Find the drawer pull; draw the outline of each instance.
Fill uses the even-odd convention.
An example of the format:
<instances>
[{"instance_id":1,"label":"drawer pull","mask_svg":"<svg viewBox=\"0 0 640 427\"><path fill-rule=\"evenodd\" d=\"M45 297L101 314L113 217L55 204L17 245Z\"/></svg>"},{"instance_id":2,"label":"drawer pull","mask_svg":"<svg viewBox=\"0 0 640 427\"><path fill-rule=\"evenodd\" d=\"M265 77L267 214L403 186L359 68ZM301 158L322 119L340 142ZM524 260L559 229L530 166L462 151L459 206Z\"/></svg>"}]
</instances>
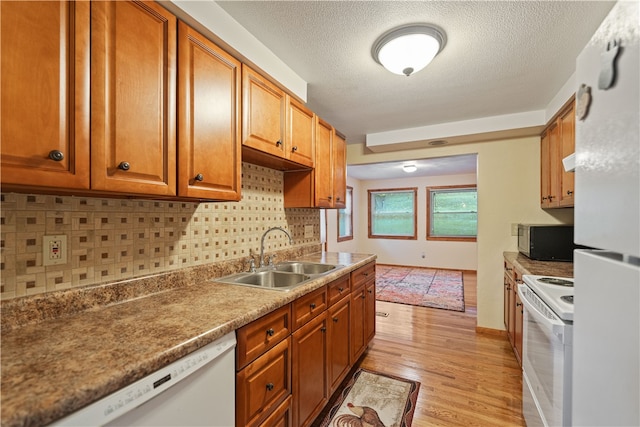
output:
<instances>
[{"instance_id":1,"label":"drawer pull","mask_svg":"<svg viewBox=\"0 0 640 427\"><path fill-rule=\"evenodd\" d=\"M56 161L62 161L64 158L64 154L59 150L51 150L48 156L49 158L50 159Z\"/></svg>"},{"instance_id":2,"label":"drawer pull","mask_svg":"<svg viewBox=\"0 0 640 427\"><path fill-rule=\"evenodd\" d=\"M333 322L337 323L339 320L339 318L335 317L331 320L333 320Z\"/></svg>"},{"instance_id":3,"label":"drawer pull","mask_svg":"<svg viewBox=\"0 0 640 427\"><path fill-rule=\"evenodd\" d=\"M322 332L326 332L327 328L325 327L321 327L323 328L320 328L321 333Z\"/></svg>"},{"instance_id":4,"label":"drawer pull","mask_svg":"<svg viewBox=\"0 0 640 427\"><path fill-rule=\"evenodd\" d=\"M274 384L272 383L268 383L266 384L266 388L268 391L272 391L274 388Z\"/></svg>"},{"instance_id":5,"label":"drawer pull","mask_svg":"<svg viewBox=\"0 0 640 427\"><path fill-rule=\"evenodd\" d=\"M340 293L341 293L345 290L343 289L345 288L342 287L338 288L339 292Z\"/></svg>"},{"instance_id":6,"label":"drawer pull","mask_svg":"<svg viewBox=\"0 0 640 427\"><path fill-rule=\"evenodd\" d=\"M369 289L371 290L368 290L368 293L371 294L373 293L373 290Z\"/></svg>"},{"instance_id":7,"label":"drawer pull","mask_svg":"<svg viewBox=\"0 0 640 427\"><path fill-rule=\"evenodd\" d=\"M200 181L200 182L204 180L204 178L203 174L200 174L200 173L196 175L194 179L196 180L194 181Z\"/></svg>"},{"instance_id":8,"label":"drawer pull","mask_svg":"<svg viewBox=\"0 0 640 427\"><path fill-rule=\"evenodd\" d=\"M278 147L282 146L282 144L281 140L277 140L279 141L276 141L276 146Z\"/></svg>"},{"instance_id":9,"label":"drawer pull","mask_svg":"<svg viewBox=\"0 0 640 427\"><path fill-rule=\"evenodd\" d=\"M130 169L130 165L128 162L124 161L118 165L118 169L125 171L131 170Z\"/></svg>"},{"instance_id":10,"label":"drawer pull","mask_svg":"<svg viewBox=\"0 0 640 427\"><path fill-rule=\"evenodd\" d=\"M316 304L315 303L311 303L310 306L311 309L315 309L316 308Z\"/></svg>"},{"instance_id":11,"label":"drawer pull","mask_svg":"<svg viewBox=\"0 0 640 427\"><path fill-rule=\"evenodd\" d=\"M296 152L298 149L298 147L297 146L293 146L292 148L292 152Z\"/></svg>"},{"instance_id":12,"label":"drawer pull","mask_svg":"<svg viewBox=\"0 0 640 427\"><path fill-rule=\"evenodd\" d=\"M275 332L273 328L269 328L266 332L268 336L274 336Z\"/></svg>"},{"instance_id":13,"label":"drawer pull","mask_svg":"<svg viewBox=\"0 0 640 427\"><path fill-rule=\"evenodd\" d=\"M362 291L361 298L365 299L366 297L365 293L363 292Z\"/></svg>"}]
</instances>

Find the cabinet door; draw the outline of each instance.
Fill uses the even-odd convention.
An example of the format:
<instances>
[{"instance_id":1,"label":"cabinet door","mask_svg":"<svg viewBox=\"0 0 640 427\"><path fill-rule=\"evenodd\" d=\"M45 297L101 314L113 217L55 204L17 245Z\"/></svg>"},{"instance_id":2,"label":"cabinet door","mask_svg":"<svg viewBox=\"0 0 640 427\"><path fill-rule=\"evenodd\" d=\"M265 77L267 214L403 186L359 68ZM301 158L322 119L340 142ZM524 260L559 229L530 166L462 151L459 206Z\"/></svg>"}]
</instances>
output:
<instances>
[{"instance_id":1,"label":"cabinet door","mask_svg":"<svg viewBox=\"0 0 640 427\"><path fill-rule=\"evenodd\" d=\"M292 374L293 384L292 388L293 400L293 417L295 426L306 426L311 424L328 401L328 356L327 333L327 313L325 310L322 314L292 334Z\"/></svg>"},{"instance_id":2,"label":"cabinet door","mask_svg":"<svg viewBox=\"0 0 640 427\"><path fill-rule=\"evenodd\" d=\"M515 322L514 329L514 339L515 343L514 346L517 360L521 365L523 350L523 305L517 292L517 290L514 294L515 311L514 322Z\"/></svg>"},{"instance_id":3,"label":"cabinet door","mask_svg":"<svg viewBox=\"0 0 640 427\"><path fill-rule=\"evenodd\" d=\"M560 154L560 129L556 122L548 128L541 141L541 208L548 208L557 207L559 203L560 183L560 176L561 172L559 163L561 163Z\"/></svg>"},{"instance_id":4,"label":"cabinet door","mask_svg":"<svg viewBox=\"0 0 640 427\"><path fill-rule=\"evenodd\" d=\"M286 97L284 92L255 71L243 64L242 69L243 113L242 144L260 151L282 158L286 157L284 133L285 131Z\"/></svg>"},{"instance_id":5,"label":"cabinet door","mask_svg":"<svg viewBox=\"0 0 640 427\"><path fill-rule=\"evenodd\" d=\"M334 206L333 189L333 129L329 124L318 118L316 119L316 157L314 174L315 196L315 207L331 208Z\"/></svg>"},{"instance_id":6,"label":"cabinet door","mask_svg":"<svg viewBox=\"0 0 640 427\"><path fill-rule=\"evenodd\" d=\"M351 363L355 364L364 351L365 347L365 326L364 321L366 302L365 287L364 285L357 288L352 292L351 299L351 318L350 322L351 330Z\"/></svg>"},{"instance_id":7,"label":"cabinet door","mask_svg":"<svg viewBox=\"0 0 640 427\"><path fill-rule=\"evenodd\" d=\"M292 411L291 404L292 398L290 395L269 417L260 424L261 427L289 427L293 426L292 421Z\"/></svg>"},{"instance_id":8,"label":"cabinet door","mask_svg":"<svg viewBox=\"0 0 640 427\"><path fill-rule=\"evenodd\" d=\"M560 170L559 175L561 180L558 198L559 206L564 207L569 207L574 206L574 180L575 174L572 172L566 172L562 165L562 159L575 152L575 115L572 103L571 106L559 117L560 127L560 138L561 142L559 147L561 152L559 160L559 164Z\"/></svg>"},{"instance_id":9,"label":"cabinet door","mask_svg":"<svg viewBox=\"0 0 640 427\"><path fill-rule=\"evenodd\" d=\"M287 119L286 144L288 151L288 158L292 161L310 167L314 167L315 133L315 118L314 113L292 97L287 97L289 101L287 109Z\"/></svg>"},{"instance_id":10,"label":"cabinet door","mask_svg":"<svg viewBox=\"0 0 640 427\"><path fill-rule=\"evenodd\" d=\"M334 131L333 140L333 151L334 155L333 164L333 191L335 200L334 207L339 208L346 208L346 141L342 136L335 132Z\"/></svg>"},{"instance_id":11,"label":"cabinet door","mask_svg":"<svg viewBox=\"0 0 640 427\"><path fill-rule=\"evenodd\" d=\"M240 62L180 20L178 30L179 56L178 93L178 195L208 199L240 201L241 195L240 92Z\"/></svg>"},{"instance_id":12,"label":"cabinet door","mask_svg":"<svg viewBox=\"0 0 640 427\"><path fill-rule=\"evenodd\" d=\"M91 176L93 189L126 193L176 196L176 132L175 128L176 116L176 17L154 2L128 1L91 2Z\"/></svg>"},{"instance_id":13,"label":"cabinet door","mask_svg":"<svg viewBox=\"0 0 640 427\"><path fill-rule=\"evenodd\" d=\"M332 395L350 370L350 298L347 296L338 303L329 309L328 331L329 351L329 382L330 388L329 395Z\"/></svg>"},{"instance_id":14,"label":"cabinet door","mask_svg":"<svg viewBox=\"0 0 640 427\"><path fill-rule=\"evenodd\" d=\"M375 334L376 301L375 284L375 280L372 280L366 284L365 293L365 311L364 322L365 326L364 330L365 336L365 346L366 348L373 338Z\"/></svg>"},{"instance_id":15,"label":"cabinet door","mask_svg":"<svg viewBox=\"0 0 640 427\"><path fill-rule=\"evenodd\" d=\"M287 338L236 374L236 425L242 427L259 425L286 400L291 393L291 369L290 338Z\"/></svg>"},{"instance_id":16,"label":"cabinet door","mask_svg":"<svg viewBox=\"0 0 640 427\"><path fill-rule=\"evenodd\" d=\"M62 2L44 1L39 2L1 1L0 6L0 33L1 41L0 98L1 181L4 190L5 184L78 189L89 189L89 123L90 119L89 76L90 7L88 2Z\"/></svg>"}]
</instances>

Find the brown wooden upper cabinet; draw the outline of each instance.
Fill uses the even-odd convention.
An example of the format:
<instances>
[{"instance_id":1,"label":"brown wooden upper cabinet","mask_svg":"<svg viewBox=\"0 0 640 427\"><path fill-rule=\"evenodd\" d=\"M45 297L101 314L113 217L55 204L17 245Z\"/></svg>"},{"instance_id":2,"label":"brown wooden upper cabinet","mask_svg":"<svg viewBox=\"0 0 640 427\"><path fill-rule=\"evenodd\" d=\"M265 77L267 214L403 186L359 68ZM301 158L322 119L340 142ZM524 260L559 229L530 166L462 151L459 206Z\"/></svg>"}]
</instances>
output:
<instances>
[{"instance_id":1,"label":"brown wooden upper cabinet","mask_svg":"<svg viewBox=\"0 0 640 427\"><path fill-rule=\"evenodd\" d=\"M17 186L28 190L30 186L81 189L88 189L90 185L89 173L89 128L90 115L89 80L90 4L86 2L2 2L0 6L1 68L0 72L1 90L0 140L1 152L0 180L3 190Z\"/></svg>"},{"instance_id":2,"label":"brown wooden upper cabinet","mask_svg":"<svg viewBox=\"0 0 640 427\"><path fill-rule=\"evenodd\" d=\"M243 150L243 159L248 162L262 165L280 170L293 170L308 169L314 167L315 117L314 113L301 103L257 72L243 63L242 69L243 113L242 140Z\"/></svg>"},{"instance_id":3,"label":"brown wooden upper cabinet","mask_svg":"<svg viewBox=\"0 0 640 427\"><path fill-rule=\"evenodd\" d=\"M209 199L239 201L241 197L241 146L239 142L241 127L240 107L241 73L241 63L203 36L182 22L178 23L179 70L178 94L178 194L182 196Z\"/></svg>"},{"instance_id":4,"label":"brown wooden upper cabinet","mask_svg":"<svg viewBox=\"0 0 640 427\"><path fill-rule=\"evenodd\" d=\"M315 158L315 168L310 171L285 171L284 176L284 207L344 208L346 201L346 141L330 124L316 116Z\"/></svg>"},{"instance_id":5,"label":"brown wooden upper cabinet","mask_svg":"<svg viewBox=\"0 0 640 427\"><path fill-rule=\"evenodd\" d=\"M93 189L113 192L170 196L176 196L176 21L176 17L155 2L120 1L116 2L93 2L91 8L91 150L91 177Z\"/></svg>"},{"instance_id":6,"label":"brown wooden upper cabinet","mask_svg":"<svg viewBox=\"0 0 640 427\"><path fill-rule=\"evenodd\" d=\"M575 130L574 99L573 96L548 125L541 135L541 208L561 208L574 206L574 173L565 171L562 163L563 158L574 152L575 148Z\"/></svg>"}]
</instances>

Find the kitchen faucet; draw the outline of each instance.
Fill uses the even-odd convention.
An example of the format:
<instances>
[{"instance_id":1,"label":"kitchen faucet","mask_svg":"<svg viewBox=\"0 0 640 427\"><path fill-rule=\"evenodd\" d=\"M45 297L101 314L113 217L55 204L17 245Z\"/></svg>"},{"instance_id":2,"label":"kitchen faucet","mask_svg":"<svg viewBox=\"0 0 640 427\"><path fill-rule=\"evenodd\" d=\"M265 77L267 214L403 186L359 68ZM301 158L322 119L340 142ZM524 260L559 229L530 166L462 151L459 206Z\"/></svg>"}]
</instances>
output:
<instances>
[{"instance_id":1,"label":"kitchen faucet","mask_svg":"<svg viewBox=\"0 0 640 427\"><path fill-rule=\"evenodd\" d=\"M294 243L293 242L291 235L284 228L280 227L272 227L274 228L270 228L263 234L261 239L260 254L259 260L260 264L260 268L264 267L266 265L265 264L263 256L264 252L264 241L267 234L272 231L279 230L283 232L288 236L290 245Z\"/></svg>"}]
</instances>

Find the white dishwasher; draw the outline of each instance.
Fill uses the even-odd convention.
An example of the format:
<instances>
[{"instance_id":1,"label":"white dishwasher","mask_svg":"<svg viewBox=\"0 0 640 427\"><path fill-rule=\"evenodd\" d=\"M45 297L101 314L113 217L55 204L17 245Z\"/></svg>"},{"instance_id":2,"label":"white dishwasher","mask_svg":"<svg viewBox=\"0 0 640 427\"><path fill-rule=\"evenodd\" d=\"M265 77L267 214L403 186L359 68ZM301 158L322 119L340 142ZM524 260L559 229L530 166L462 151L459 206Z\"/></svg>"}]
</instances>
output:
<instances>
[{"instance_id":1,"label":"white dishwasher","mask_svg":"<svg viewBox=\"0 0 640 427\"><path fill-rule=\"evenodd\" d=\"M52 426L204 426L231 427L235 425L235 349L236 343L235 332L231 332L221 338L138 381L49 425Z\"/></svg>"}]
</instances>

